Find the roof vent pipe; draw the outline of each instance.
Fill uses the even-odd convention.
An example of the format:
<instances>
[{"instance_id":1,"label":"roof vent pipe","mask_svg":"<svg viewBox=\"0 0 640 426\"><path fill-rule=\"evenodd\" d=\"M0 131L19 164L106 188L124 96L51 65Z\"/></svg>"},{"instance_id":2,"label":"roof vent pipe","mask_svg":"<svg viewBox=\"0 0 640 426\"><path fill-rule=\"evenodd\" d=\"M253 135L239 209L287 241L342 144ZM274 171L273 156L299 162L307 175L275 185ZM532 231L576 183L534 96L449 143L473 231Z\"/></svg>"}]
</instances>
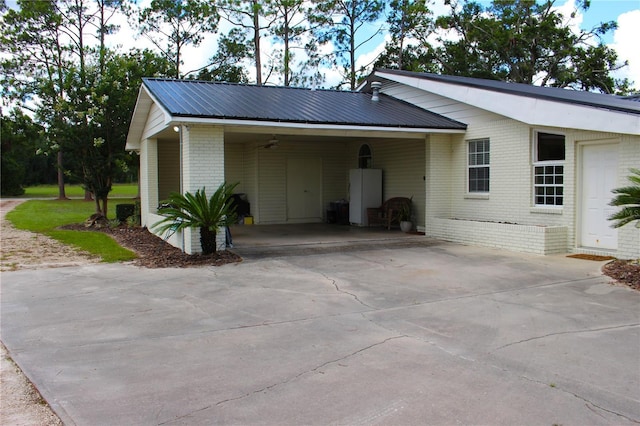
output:
<instances>
[{"instance_id":1,"label":"roof vent pipe","mask_svg":"<svg viewBox=\"0 0 640 426\"><path fill-rule=\"evenodd\" d=\"M371 83L371 87L373 91L372 99L371 100L375 102L379 101L379 96L380 88L382 87L382 83L377 81Z\"/></svg>"}]
</instances>

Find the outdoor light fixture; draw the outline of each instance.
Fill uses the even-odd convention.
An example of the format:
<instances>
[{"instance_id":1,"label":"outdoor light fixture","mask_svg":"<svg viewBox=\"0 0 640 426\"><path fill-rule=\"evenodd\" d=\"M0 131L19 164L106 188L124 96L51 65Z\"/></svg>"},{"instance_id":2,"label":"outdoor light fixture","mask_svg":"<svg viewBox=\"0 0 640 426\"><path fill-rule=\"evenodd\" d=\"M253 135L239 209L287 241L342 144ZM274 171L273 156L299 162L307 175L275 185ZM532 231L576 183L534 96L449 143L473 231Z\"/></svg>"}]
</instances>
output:
<instances>
[{"instance_id":1,"label":"outdoor light fixture","mask_svg":"<svg viewBox=\"0 0 640 426\"><path fill-rule=\"evenodd\" d=\"M176 125L176 126L173 127L173 129L176 133L180 132L180 127Z\"/></svg>"}]
</instances>

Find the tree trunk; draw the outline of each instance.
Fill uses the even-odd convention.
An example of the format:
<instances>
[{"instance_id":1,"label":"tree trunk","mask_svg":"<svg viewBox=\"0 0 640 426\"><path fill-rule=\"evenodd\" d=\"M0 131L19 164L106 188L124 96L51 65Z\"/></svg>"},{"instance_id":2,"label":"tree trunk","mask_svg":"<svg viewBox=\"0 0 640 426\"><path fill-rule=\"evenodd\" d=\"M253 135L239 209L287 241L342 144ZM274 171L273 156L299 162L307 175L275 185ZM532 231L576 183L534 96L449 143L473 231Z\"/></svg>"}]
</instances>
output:
<instances>
[{"instance_id":1,"label":"tree trunk","mask_svg":"<svg viewBox=\"0 0 640 426\"><path fill-rule=\"evenodd\" d=\"M63 200L67 199L65 191L64 173L63 166L63 155L62 151L58 151L57 156L57 172L58 188L59 192L58 199Z\"/></svg>"},{"instance_id":2,"label":"tree trunk","mask_svg":"<svg viewBox=\"0 0 640 426\"><path fill-rule=\"evenodd\" d=\"M261 64L261 57L260 34L259 13L257 8L258 2L255 0L252 3L254 7L253 10L253 26L254 32L253 36L254 40L254 48L256 71L256 85L262 85Z\"/></svg>"},{"instance_id":3,"label":"tree trunk","mask_svg":"<svg viewBox=\"0 0 640 426\"><path fill-rule=\"evenodd\" d=\"M106 196L103 198L102 205L102 213L106 219L107 217L108 200L108 196Z\"/></svg>"},{"instance_id":4,"label":"tree trunk","mask_svg":"<svg viewBox=\"0 0 640 426\"><path fill-rule=\"evenodd\" d=\"M217 248L216 245L216 231L212 231L205 227L200 227L200 241L203 255L215 253Z\"/></svg>"}]
</instances>

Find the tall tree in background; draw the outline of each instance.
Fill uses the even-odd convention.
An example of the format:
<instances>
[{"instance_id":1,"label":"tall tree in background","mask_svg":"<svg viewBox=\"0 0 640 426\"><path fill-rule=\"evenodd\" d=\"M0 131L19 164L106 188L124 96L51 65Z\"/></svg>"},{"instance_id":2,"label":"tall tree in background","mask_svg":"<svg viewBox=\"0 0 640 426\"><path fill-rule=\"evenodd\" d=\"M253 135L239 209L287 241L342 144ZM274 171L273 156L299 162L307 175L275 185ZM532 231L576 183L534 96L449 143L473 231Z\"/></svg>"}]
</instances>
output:
<instances>
[{"instance_id":1,"label":"tall tree in background","mask_svg":"<svg viewBox=\"0 0 640 426\"><path fill-rule=\"evenodd\" d=\"M218 49L215 55L209 59L209 63L201 69L197 70L197 79L208 81L220 81L236 83L249 83L248 73L242 63L252 56L248 46L244 43L244 32L238 28L233 28L229 33L220 35L218 42Z\"/></svg>"},{"instance_id":2,"label":"tall tree in background","mask_svg":"<svg viewBox=\"0 0 640 426\"><path fill-rule=\"evenodd\" d=\"M2 80L3 96L13 100L22 108L32 109L37 121L42 123L50 150L57 153L59 199L66 199L63 158L66 142L64 135L68 127L66 105L69 80L68 70L73 67L72 57L67 36L67 29L56 2L40 0L18 0L18 9L9 9L2 16L2 33L0 37L0 45L5 56L2 60Z\"/></svg>"},{"instance_id":3,"label":"tall tree in background","mask_svg":"<svg viewBox=\"0 0 640 426\"><path fill-rule=\"evenodd\" d=\"M294 49L301 49L305 48L300 43L303 34L308 33L309 29L304 0L273 0L270 5L272 10L272 14L276 19L275 23L271 29L272 34L276 40L282 42L283 46L280 56L280 65L279 70L283 77L284 86L289 86L294 80L298 81L301 79L295 77L295 72L292 67L292 62L295 56Z\"/></svg>"},{"instance_id":4,"label":"tall tree in background","mask_svg":"<svg viewBox=\"0 0 640 426\"><path fill-rule=\"evenodd\" d=\"M441 29L453 31L458 35L457 40L440 38L442 46L436 49L433 58L439 65L439 71L444 74L470 76L546 86L567 87L582 90L598 90L605 93L628 90L628 80L614 80L610 73L619 68L616 52L599 42L599 37L617 26L615 22L602 23L590 31L581 30L577 35L565 24L564 17L554 8L555 0L540 2L532 0L495 0L487 7L472 1L466 1L461 6L455 1L449 1L451 8L449 15L438 18L437 23ZM589 0L580 0L578 9L588 10Z\"/></svg>"},{"instance_id":5,"label":"tall tree in background","mask_svg":"<svg viewBox=\"0 0 640 426\"><path fill-rule=\"evenodd\" d=\"M2 69L3 95L15 102L24 109L30 109L47 142L43 151L58 154L59 161L63 152L72 158L71 167L65 168L58 164L60 198L64 198L64 176L68 174L79 179L86 190L94 194L96 202L96 212L107 216L107 198L114 176L119 170L132 164L131 157L123 151L131 115L143 76L167 75L174 70L174 64L151 52L133 52L128 55L117 55L107 50L103 41L108 32L106 15L101 6L116 7L120 2L104 0L78 0L40 1L21 0L17 9L6 10L2 16L1 44L3 49ZM101 40L97 49L86 40L91 25L97 29L96 40ZM15 123L28 127L26 121L15 119Z\"/></svg>"},{"instance_id":6,"label":"tall tree in background","mask_svg":"<svg viewBox=\"0 0 640 426\"><path fill-rule=\"evenodd\" d=\"M318 43L333 42L335 47L334 58L335 64L341 66L344 79L350 90L355 90L358 79L358 71L356 67L356 60L357 52L380 32L382 28L381 26L377 31L367 32L363 39L358 38L365 32L365 25L374 23L379 19L384 7L384 0L332 0L320 2L316 1L319 14L315 15L313 24L321 24L316 32Z\"/></svg>"},{"instance_id":7,"label":"tall tree in background","mask_svg":"<svg viewBox=\"0 0 640 426\"><path fill-rule=\"evenodd\" d=\"M182 55L185 47L190 45L196 47L202 42L204 35L215 31L217 27L219 16L217 11L212 2L205 0L152 0L149 7L142 10L139 17L140 33L148 38L164 56L174 64L174 78L181 78L180 69L183 62Z\"/></svg>"},{"instance_id":8,"label":"tall tree in background","mask_svg":"<svg viewBox=\"0 0 640 426\"><path fill-rule=\"evenodd\" d=\"M381 67L395 69L415 71L432 71L431 62L427 59L430 46L429 39L434 33L435 22L432 17L432 13L428 7L427 0L392 0L389 5L387 20L391 40L385 45L385 52L376 60L375 67Z\"/></svg>"},{"instance_id":9,"label":"tall tree in background","mask_svg":"<svg viewBox=\"0 0 640 426\"><path fill-rule=\"evenodd\" d=\"M31 169L31 160L37 150L41 148L40 144L42 128L33 122L31 118L18 108L14 108L10 111L9 115L0 119L1 149L2 154L0 158L0 195L7 196L15 196L24 194L23 184L26 179L26 172Z\"/></svg>"},{"instance_id":10,"label":"tall tree in background","mask_svg":"<svg viewBox=\"0 0 640 426\"><path fill-rule=\"evenodd\" d=\"M105 67L107 51L106 40L106 36L114 33L118 31L119 27L109 22L116 16L118 12L130 13L129 0L95 0L97 8L96 19L92 24L95 28L98 41L99 64L101 72L103 72Z\"/></svg>"},{"instance_id":11,"label":"tall tree in background","mask_svg":"<svg viewBox=\"0 0 640 426\"><path fill-rule=\"evenodd\" d=\"M252 56L255 66L255 72L256 84L263 85L261 40L263 31L267 30L272 26L274 19L270 11L271 0L220 0L219 7L223 18L242 31L235 34L236 36L244 34L246 38L246 42L252 49Z\"/></svg>"}]
</instances>

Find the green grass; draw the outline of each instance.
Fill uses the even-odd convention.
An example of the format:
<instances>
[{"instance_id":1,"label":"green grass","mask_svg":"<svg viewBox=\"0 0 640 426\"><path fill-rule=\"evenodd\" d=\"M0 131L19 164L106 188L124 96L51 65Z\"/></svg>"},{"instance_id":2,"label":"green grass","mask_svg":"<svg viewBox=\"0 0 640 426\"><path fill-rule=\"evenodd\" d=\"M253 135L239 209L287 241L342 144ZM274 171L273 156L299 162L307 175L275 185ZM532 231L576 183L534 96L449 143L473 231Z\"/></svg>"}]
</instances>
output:
<instances>
[{"instance_id":1,"label":"green grass","mask_svg":"<svg viewBox=\"0 0 640 426\"><path fill-rule=\"evenodd\" d=\"M58 198L58 185L39 185L36 186L24 188L26 193L17 198ZM108 198L134 198L137 194L138 190L138 186L137 182L132 184L114 184ZM68 198L84 198L84 191L80 185L65 185L65 193Z\"/></svg>"},{"instance_id":2,"label":"green grass","mask_svg":"<svg viewBox=\"0 0 640 426\"><path fill-rule=\"evenodd\" d=\"M101 257L102 261L110 263L134 259L136 254L120 246L111 238L102 232L62 230L57 228L63 225L81 223L94 213L94 203L81 200L30 200L17 206L11 211L7 213L6 217L16 228L39 233L49 236L63 243Z\"/></svg>"}]
</instances>

